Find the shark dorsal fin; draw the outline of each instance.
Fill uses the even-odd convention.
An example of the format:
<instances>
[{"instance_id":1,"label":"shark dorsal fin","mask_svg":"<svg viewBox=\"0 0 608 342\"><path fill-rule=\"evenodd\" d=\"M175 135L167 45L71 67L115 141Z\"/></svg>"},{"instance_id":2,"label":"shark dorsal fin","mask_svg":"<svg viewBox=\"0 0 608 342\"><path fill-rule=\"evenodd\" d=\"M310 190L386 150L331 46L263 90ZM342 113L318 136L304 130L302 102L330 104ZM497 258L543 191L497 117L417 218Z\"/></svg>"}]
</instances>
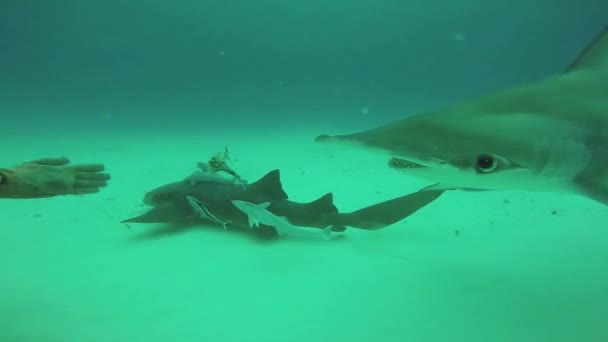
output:
<instances>
[{"instance_id":1,"label":"shark dorsal fin","mask_svg":"<svg viewBox=\"0 0 608 342\"><path fill-rule=\"evenodd\" d=\"M565 72L570 72L575 70L584 69L608 68L608 26L606 26L591 42L566 69Z\"/></svg>"},{"instance_id":2,"label":"shark dorsal fin","mask_svg":"<svg viewBox=\"0 0 608 342\"><path fill-rule=\"evenodd\" d=\"M249 191L257 195L259 195L267 200L272 201L284 200L289 198L282 187L280 176L280 171L276 169L269 172L257 181L253 183L249 186Z\"/></svg>"},{"instance_id":3,"label":"shark dorsal fin","mask_svg":"<svg viewBox=\"0 0 608 342\"><path fill-rule=\"evenodd\" d=\"M337 213L338 211L336 207L333 202L333 193L330 192L307 204L307 205L312 211L325 214L332 213Z\"/></svg>"}]
</instances>

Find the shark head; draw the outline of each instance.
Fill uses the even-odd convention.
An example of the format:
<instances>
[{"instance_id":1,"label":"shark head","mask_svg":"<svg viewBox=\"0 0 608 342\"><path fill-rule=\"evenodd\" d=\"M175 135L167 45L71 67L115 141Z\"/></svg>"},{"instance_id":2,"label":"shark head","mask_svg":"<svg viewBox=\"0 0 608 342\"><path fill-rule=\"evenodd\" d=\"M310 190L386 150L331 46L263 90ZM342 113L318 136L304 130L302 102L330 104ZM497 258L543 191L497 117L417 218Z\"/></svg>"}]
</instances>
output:
<instances>
[{"instance_id":1,"label":"shark head","mask_svg":"<svg viewBox=\"0 0 608 342\"><path fill-rule=\"evenodd\" d=\"M475 102L437 112L411 117L391 125L351 135L338 136L334 139L353 142L357 145L386 153L388 166L403 173L437 183L436 189L460 188L501 190L508 189L543 190L558 191L569 187L569 182L587 166L591 158L591 153L585 140L591 130L585 128L575 127L561 119L548 118L517 108L510 112L497 111L483 102ZM503 109L510 105L504 104Z\"/></svg>"},{"instance_id":2,"label":"shark head","mask_svg":"<svg viewBox=\"0 0 608 342\"><path fill-rule=\"evenodd\" d=\"M435 189L523 190L540 191L571 191L573 180L587 168L592 158L591 148L585 141L588 131L575 129L559 122L551 123L544 122L533 114L511 115L512 122L507 122L502 116L490 117L464 128L460 123L451 125L446 120L437 125L450 134L446 134L432 141L432 134L419 141L432 145L435 151L409 154L396 154L388 160L389 167L413 176L437 183Z\"/></svg>"},{"instance_id":3,"label":"shark head","mask_svg":"<svg viewBox=\"0 0 608 342\"><path fill-rule=\"evenodd\" d=\"M608 34L605 29L564 73L536 82L504 90L476 99L431 112L415 115L387 125L351 134L318 137L317 142L340 142L370 149L386 154L389 167L415 177L426 179L434 183L429 189L525 190L536 191L578 192L608 204L608 141Z\"/></svg>"}]
</instances>

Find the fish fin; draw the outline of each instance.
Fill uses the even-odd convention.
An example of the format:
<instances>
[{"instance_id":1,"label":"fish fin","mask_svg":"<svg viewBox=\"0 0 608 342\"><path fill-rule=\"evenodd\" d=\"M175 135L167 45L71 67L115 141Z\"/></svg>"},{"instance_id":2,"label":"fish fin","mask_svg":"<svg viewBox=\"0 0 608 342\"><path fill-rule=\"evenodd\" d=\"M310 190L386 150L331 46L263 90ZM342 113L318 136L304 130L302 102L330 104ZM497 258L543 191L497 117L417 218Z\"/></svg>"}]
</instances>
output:
<instances>
[{"instance_id":1,"label":"fish fin","mask_svg":"<svg viewBox=\"0 0 608 342\"><path fill-rule=\"evenodd\" d=\"M324 228L323 228L321 233L323 237L327 240L330 240L333 236L333 226L331 225Z\"/></svg>"},{"instance_id":2,"label":"fish fin","mask_svg":"<svg viewBox=\"0 0 608 342\"><path fill-rule=\"evenodd\" d=\"M424 207L431 203L445 192L442 190L429 190L416 192L379 203L366 207L350 213L336 214L332 220L334 225L341 225L368 230L376 230L384 228L400 221L408 217Z\"/></svg>"},{"instance_id":3,"label":"fish fin","mask_svg":"<svg viewBox=\"0 0 608 342\"><path fill-rule=\"evenodd\" d=\"M309 210L318 213L328 214L331 213L337 213L338 211L336 207L333 202L333 193L329 192L320 197L313 201L306 204Z\"/></svg>"},{"instance_id":4,"label":"fish fin","mask_svg":"<svg viewBox=\"0 0 608 342\"><path fill-rule=\"evenodd\" d=\"M586 196L605 205L608 205L608 177L586 178L580 177L574 181L580 192Z\"/></svg>"},{"instance_id":5,"label":"fish fin","mask_svg":"<svg viewBox=\"0 0 608 342\"><path fill-rule=\"evenodd\" d=\"M283 237L285 237L289 235L288 230L286 229L281 228L280 225L276 225L278 226L274 226L275 231L276 231L278 236Z\"/></svg>"},{"instance_id":6,"label":"fish fin","mask_svg":"<svg viewBox=\"0 0 608 342\"><path fill-rule=\"evenodd\" d=\"M250 215L248 215L248 223L250 228L257 227L259 227L259 221L252 216Z\"/></svg>"},{"instance_id":7,"label":"fish fin","mask_svg":"<svg viewBox=\"0 0 608 342\"><path fill-rule=\"evenodd\" d=\"M418 190L419 192L428 191L437 191L456 190L460 188L452 186L451 186L447 184L440 183L436 183L429 186L424 187Z\"/></svg>"},{"instance_id":8,"label":"fish fin","mask_svg":"<svg viewBox=\"0 0 608 342\"><path fill-rule=\"evenodd\" d=\"M273 201L280 200L284 200L289 198L282 187L280 176L280 171L276 169L269 172L257 181L250 184L248 188L250 192L254 194L268 199Z\"/></svg>"},{"instance_id":9,"label":"fish fin","mask_svg":"<svg viewBox=\"0 0 608 342\"><path fill-rule=\"evenodd\" d=\"M568 66L564 72L571 72L580 69L608 68L608 26L605 26L601 32L594 37L594 38L569 66Z\"/></svg>"},{"instance_id":10,"label":"fish fin","mask_svg":"<svg viewBox=\"0 0 608 342\"><path fill-rule=\"evenodd\" d=\"M269 202L264 202L262 203L256 204L256 206L264 209L266 209L272 204Z\"/></svg>"},{"instance_id":11,"label":"fish fin","mask_svg":"<svg viewBox=\"0 0 608 342\"><path fill-rule=\"evenodd\" d=\"M346 231L347 227L343 225L337 224L333 224L331 227L333 232L342 232Z\"/></svg>"},{"instance_id":12,"label":"fish fin","mask_svg":"<svg viewBox=\"0 0 608 342\"><path fill-rule=\"evenodd\" d=\"M289 217L283 216L276 216L277 219L285 223L290 224L291 224L291 221L287 218Z\"/></svg>"},{"instance_id":13,"label":"fish fin","mask_svg":"<svg viewBox=\"0 0 608 342\"><path fill-rule=\"evenodd\" d=\"M121 221L121 223L159 223L174 222L188 219L187 218L187 215L179 210L175 206L171 205L163 205L165 206L156 207L143 214Z\"/></svg>"}]
</instances>

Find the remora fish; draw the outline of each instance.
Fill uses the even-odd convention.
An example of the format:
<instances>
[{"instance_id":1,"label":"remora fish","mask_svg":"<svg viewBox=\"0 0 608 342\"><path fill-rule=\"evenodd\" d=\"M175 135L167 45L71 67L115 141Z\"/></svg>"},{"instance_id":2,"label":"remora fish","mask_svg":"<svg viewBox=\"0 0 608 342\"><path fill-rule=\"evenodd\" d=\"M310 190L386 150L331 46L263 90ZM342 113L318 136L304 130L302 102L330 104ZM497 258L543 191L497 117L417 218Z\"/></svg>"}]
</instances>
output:
<instances>
[{"instance_id":1,"label":"remora fish","mask_svg":"<svg viewBox=\"0 0 608 342\"><path fill-rule=\"evenodd\" d=\"M255 204L244 201L237 200L233 200L232 203L240 210L248 216L248 223L251 228L259 228L260 224L274 227L278 235L281 237L293 236L298 237L322 237L326 239L330 239L332 235L332 226L330 225L320 230L303 227L292 224L286 217L278 216L267 209L270 205L270 202L264 202L259 204Z\"/></svg>"}]
</instances>

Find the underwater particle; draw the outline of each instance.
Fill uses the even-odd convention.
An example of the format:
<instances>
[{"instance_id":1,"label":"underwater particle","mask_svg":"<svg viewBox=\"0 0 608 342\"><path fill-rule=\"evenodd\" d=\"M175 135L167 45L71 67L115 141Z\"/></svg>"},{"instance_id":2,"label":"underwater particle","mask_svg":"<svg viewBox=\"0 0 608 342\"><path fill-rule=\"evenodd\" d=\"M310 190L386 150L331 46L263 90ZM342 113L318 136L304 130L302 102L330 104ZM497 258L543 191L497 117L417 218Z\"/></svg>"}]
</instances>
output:
<instances>
[{"instance_id":1,"label":"underwater particle","mask_svg":"<svg viewBox=\"0 0 608 342\"><path fill-rule=\"evenodd\" d=\"M553 209L551 212L551 215L556 215L557 214L557 210Z\"/></svg>"},{"instance_id":2,"label":"underwater particle","mask_svg":"<svg viewBox=\"0 0 608 342\"><path fill-rule=\"evenodd\" d=\"M360 109L360 113L364 116L365 116L369 115L370 111L368 107L363 107Z\"/></svg>"},{"instance_id":3,"label":"underwater particle","mask_svg":"<svg viewBox=\"0 0 608 342\"><path fill-rule=\"evenodd\" d=\"M459 238L461 234L460 230L456 229L452 232L454 233L454 237L458 238L458 236Z\"/></svg>"},{"instance_id":4,"label":"underwater particle","mask_svg":"<svg viewBox=\"0 0 608 342\"><path fill-rule=\"evenodd\" d=\"M226 53L224 51L220 51L219 53L220 55L224 55Z\"/></svg>"},{"instance_id":5,"label":"underwater particle","mask_svg":"<svg viewBox=\"0 0 608 342\"><path fill-rule=\"evenodd\" d=\"M466 40L466 34L462 32L458 32L458 33L453 34L452 39L455 41L461 42Z\"/></svg>"}]
</instances>

